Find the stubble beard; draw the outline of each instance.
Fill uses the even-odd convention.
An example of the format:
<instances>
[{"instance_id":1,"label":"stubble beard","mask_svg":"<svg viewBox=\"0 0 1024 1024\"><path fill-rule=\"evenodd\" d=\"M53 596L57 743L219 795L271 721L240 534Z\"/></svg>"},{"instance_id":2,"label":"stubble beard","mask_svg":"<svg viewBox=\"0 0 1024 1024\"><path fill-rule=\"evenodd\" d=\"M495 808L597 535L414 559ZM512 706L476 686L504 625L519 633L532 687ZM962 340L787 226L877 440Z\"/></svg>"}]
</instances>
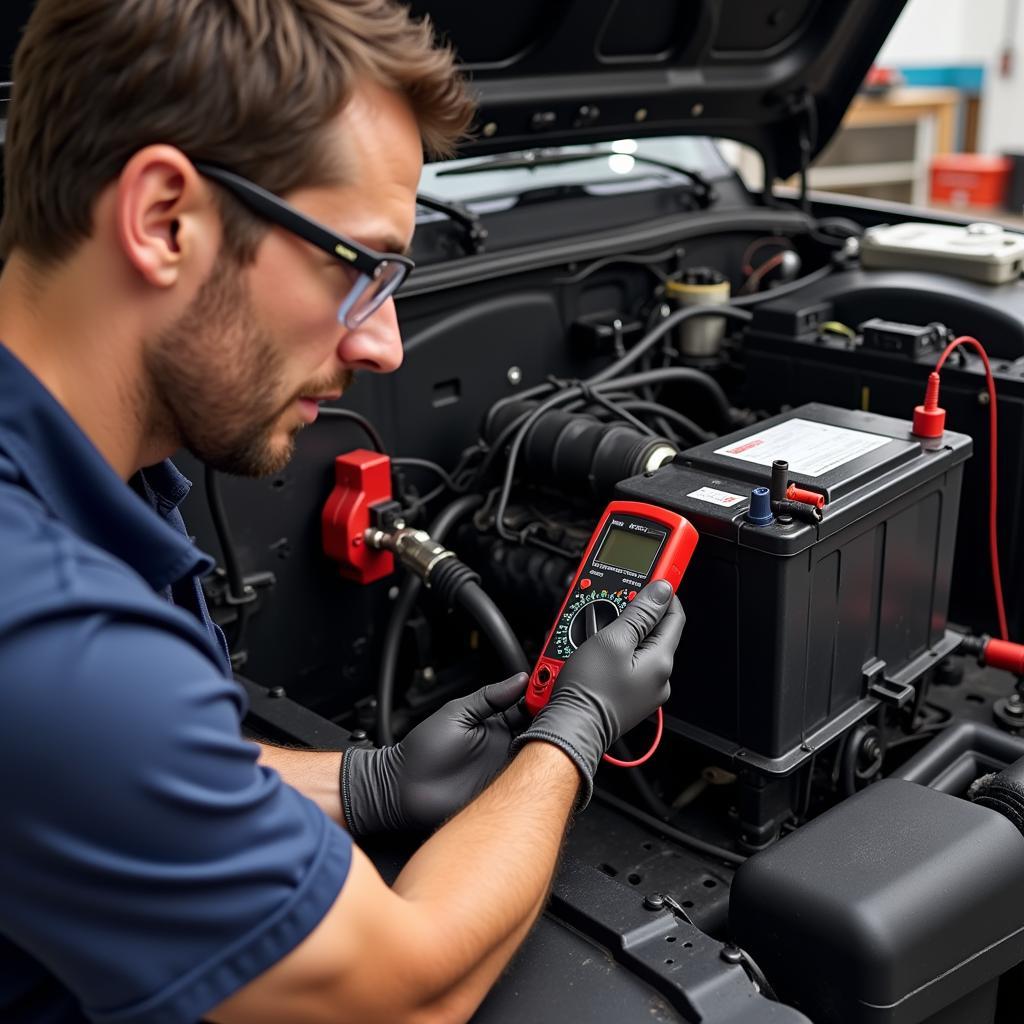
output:
<instances>
[{"instance_id":1,"label":"stubble beard","mask_svg":"<svg viewBox=\"0 0 1024 1024\"><path fill-rule=\"evenodd\" d=\"M223 253L196 297L178 321L146 347L146 368L156 399L155 419L178 443L215 470L243 477L265 477L280 472L292 457L301 421L281 440L279 421L300 394L320 394L346 387L352 375L319 390L303 389L282 400L280 383L286 379L285 360L268 333L259 326L240 268Z\"/></svg>"}]
</instances>

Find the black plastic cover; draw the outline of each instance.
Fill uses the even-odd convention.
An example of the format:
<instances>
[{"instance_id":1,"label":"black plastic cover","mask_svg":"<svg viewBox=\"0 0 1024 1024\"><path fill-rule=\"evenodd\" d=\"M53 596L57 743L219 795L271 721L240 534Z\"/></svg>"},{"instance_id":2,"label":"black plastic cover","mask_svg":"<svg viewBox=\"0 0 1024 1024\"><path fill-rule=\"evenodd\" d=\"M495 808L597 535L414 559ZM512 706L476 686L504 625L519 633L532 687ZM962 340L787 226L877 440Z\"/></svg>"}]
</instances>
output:
<instances>
[{"instance_id":1,"label":"black plastic cover","mask_svg":"<svg viewBox=\"0 0 1024 1024\"><path fill-rule=\"evenodd\" d=\"M811 156L821 151L833 135L874 58L905 5L905 0L773 0L567 0L523 0L498 7L455 0L412 0L413 12L430 14L439 30L453 42L478 91L481 105L477 136L463 151L481 153L631 137L695 134L736 139L764 153L774 174L785 177L799 170L801 159L800 130L806 126Z\"/></svg>"},{"instance_id":2,"label":"black plastic cover","mask_svg":"<svg viewBox=\"0 0 1024 1024\"><path fill-rule=\"evenodd\" d=\"M1024 837L999 813L916 784L892 779L870 787L748 861L736 875L731 892L730 923L736 941L756 959L783 1000L792 1002L820 1024L909 1024L923 1020L978 991L1024 958ZM986 1018L960 1015L942 1020L977 1022Z\"/></svg>"}]
</instances>

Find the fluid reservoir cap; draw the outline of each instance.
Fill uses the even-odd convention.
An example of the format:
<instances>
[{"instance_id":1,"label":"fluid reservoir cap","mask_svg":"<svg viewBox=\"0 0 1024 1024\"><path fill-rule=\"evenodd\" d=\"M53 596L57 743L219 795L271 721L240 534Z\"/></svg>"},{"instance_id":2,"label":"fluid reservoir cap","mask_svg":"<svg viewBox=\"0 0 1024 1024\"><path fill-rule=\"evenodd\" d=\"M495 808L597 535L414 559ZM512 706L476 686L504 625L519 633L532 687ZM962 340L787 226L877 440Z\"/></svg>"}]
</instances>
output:
<instances>
[{"instance_id":1,"label":"fluid reservoir cap","mask_svg":"<svg viewBox=\"0 0 1024 1024\"><path fill-rule=\"evenodd\" d=\"M712 267L689 267L684 270L678 280L670 280L665 284L666 297L677 299L691 295L695 292L710 291L715 292L722 291L729 292L729 282L725 275Z\"/></svg>"},{"instance_id":2,"label":"fluid reservoir cap","mask_svg":"<svg viewBox=\"0 0 1024 1024\"><path fill-rule=\"evenodd\" d=\"M688 268L683 272L682 280L685 284L698 285L704 285L721 284L726 280L725 276L719 271L713 268L704 266L706 267L694 267Z\"/></svg>"},{"instance_id":3,"label":"fluid reservoir cap","mask_svg":"<svg viewBox=\"0 0 1024 1024\"><path fill-rule=\"evenodd\" d=\"M751 492L750 504L746 513L746 519L754 525L763 526L773 523L774 517L771 509L770 494L768 487L756 487Z\"/></svg>"}]
</instances>

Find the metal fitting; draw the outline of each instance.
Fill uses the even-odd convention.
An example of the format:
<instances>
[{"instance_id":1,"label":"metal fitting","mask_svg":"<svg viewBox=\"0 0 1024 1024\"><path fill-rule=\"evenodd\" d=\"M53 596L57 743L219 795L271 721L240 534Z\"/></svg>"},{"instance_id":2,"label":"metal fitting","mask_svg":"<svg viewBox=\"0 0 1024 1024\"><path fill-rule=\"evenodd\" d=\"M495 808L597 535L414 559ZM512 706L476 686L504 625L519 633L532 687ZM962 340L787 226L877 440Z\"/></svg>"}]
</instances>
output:
<instances>
[{"instance_id":1,"label":"metal fitting","mask_svg":"<svg viewBox=\"0 0 1024 1024\"><path fill-rule=\"evenodd\" d=\"M395 554L403 565L418 576L429 586L431 574L438 564L447 559L455 557L454 553L435 541L425 531L410 528L400 529L393 532L372 528L367 530L364 536L368 546L377 550L386 550Z\"/></svg>"}]
</instances>

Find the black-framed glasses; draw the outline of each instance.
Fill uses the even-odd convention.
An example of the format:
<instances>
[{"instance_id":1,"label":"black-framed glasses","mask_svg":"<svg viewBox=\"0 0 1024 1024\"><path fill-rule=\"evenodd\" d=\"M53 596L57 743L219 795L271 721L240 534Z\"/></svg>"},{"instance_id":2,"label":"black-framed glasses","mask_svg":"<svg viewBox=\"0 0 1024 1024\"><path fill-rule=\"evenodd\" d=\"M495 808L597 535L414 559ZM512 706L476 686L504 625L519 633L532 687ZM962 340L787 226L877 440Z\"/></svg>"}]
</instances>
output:
<instances>
[{"instance_id":1,"label":"black-framed glasses","mask_svg":"<svg viewBox=\"0 0 1024 1024\"><path fill-rule=\"evenodd\" d=\"M245 178L225 169L201 162L194 162L199 173L224 187L257 215L301 238L358 271L357 277L339 308L338 321L351 330L359 327L397 291L415 265L412 260L399 254L377 252L333 231L297 210L279 197Z\"/></svg>"}]
</instances>

